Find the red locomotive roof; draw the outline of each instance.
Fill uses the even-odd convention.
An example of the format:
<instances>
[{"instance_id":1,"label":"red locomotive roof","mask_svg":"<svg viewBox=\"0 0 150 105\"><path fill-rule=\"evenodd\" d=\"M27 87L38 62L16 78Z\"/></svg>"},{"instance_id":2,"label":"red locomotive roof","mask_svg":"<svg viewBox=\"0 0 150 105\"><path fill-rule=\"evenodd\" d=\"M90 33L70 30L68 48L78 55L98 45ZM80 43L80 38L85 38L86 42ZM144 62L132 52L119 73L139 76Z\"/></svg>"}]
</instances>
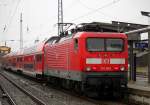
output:
<instances>
[{"instance_id":1,"label":"red locomotive roof","mask_svg":"<svg viewBox=\"0 0 150 105\"><path fill-rule=\"evenodd\" d=\"M114 38L127 38L127 36L123 33L110 33L102 32L104 33L100 32L78 32L77 35L76 33L74 37L76 38L77 37L84 37L82 38L89 37L98 37L99 36L104 37L108 37L111 38L109 37Z\"/></svg>"}]
</instances>

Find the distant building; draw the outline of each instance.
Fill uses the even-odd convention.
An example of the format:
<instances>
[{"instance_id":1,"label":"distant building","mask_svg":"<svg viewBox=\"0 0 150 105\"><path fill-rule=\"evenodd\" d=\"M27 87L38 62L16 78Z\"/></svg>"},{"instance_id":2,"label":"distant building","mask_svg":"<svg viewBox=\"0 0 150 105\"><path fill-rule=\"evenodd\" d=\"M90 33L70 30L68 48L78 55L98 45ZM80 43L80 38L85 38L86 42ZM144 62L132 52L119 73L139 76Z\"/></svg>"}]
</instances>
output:
<instances>
[{"instance_id":1,"label":"distant building","mask_svg":"<svg viewBox=\"0 0 150 105\"><path fill-rule=\"evenodd\" d=\"M4 55L10 53L11 49L10 47L4 46L0 46L0 55Z\"/></svg>"}]
</instances>

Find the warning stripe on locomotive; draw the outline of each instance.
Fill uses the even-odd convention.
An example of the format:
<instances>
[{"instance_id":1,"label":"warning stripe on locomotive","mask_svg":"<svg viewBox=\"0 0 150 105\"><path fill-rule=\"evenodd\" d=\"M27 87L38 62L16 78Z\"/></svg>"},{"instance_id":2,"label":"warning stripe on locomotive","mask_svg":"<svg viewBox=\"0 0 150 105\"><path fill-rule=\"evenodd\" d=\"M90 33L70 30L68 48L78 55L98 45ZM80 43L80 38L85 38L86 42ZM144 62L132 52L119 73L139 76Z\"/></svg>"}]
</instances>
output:
<instances>
[{"instance_id":1,"label":"warning stripe on locomotive","mask_svg":"<svg viewBox=\"0 0 150 105\"><path fill-rule=\"evenodd\" d=\"M125 59L123 58L110 58L112 59L106 58L101 59L103 58L86 58L86 64L125 64Z\"/></svg>"}]
</instances>

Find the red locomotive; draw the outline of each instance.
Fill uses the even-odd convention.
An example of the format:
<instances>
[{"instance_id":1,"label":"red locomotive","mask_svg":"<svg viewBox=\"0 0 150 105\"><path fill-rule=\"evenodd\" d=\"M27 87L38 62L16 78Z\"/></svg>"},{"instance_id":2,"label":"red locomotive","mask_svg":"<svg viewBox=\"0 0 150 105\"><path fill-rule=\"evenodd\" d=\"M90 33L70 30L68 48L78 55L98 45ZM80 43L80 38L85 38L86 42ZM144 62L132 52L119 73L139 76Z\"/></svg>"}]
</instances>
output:
<instances>
[{"instance_id":1,"label":"red locomotive","mask_svg":"<svg viewBox=\"0 0 150 105\"><path fill-rule=\"evenodd\" d=\"M60 36L53 37L43 43L30 48L26 48L14 54L9 54L3 57L7 60L4 62L5 68L20 71L29 75L35 76L39 78L39 77L43 77L48 78L50 82L57 84L61 84L64 88L74 89L80 92L82 91L86 93L98 93L98 95L105 92L108 93L123 92L127 87L127 80L128 58L128 51L127 36L122 33L115 33L95 32L90 30L86 31L80 29L82 28L75 29L77 30L72 30L72 34L65 33Z\"/></svg>"}]
</instances>

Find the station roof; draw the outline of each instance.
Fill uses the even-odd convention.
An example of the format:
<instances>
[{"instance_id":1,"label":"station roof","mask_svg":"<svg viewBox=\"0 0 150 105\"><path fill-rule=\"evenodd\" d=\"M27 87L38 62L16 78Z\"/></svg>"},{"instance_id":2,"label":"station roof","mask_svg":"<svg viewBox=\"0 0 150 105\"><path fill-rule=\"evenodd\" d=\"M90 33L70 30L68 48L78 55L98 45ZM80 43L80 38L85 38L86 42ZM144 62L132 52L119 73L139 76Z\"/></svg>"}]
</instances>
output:
<instances>
[{"instance_id":1,"label":"station roof","mask_svg":"<svg viewBox=\"0 0 150 105\"><path fill-rule=\"evenodd\" d=\"M98 22L86 23L82 23L83 25L86 24L86 25L90 24L88 25L93 24L97 24L98 28L102 31L100 32L115 32L122 33L127 32L133 30L144 28L145 28L149 25L140 24L132 23L122 22L116 21L112 21L112 23L108 23ZM140 38L141 40L140 35L136 34L137 35L132 35L128 36L128 40L140 40Z\"/></svg>"}]
</instances>

